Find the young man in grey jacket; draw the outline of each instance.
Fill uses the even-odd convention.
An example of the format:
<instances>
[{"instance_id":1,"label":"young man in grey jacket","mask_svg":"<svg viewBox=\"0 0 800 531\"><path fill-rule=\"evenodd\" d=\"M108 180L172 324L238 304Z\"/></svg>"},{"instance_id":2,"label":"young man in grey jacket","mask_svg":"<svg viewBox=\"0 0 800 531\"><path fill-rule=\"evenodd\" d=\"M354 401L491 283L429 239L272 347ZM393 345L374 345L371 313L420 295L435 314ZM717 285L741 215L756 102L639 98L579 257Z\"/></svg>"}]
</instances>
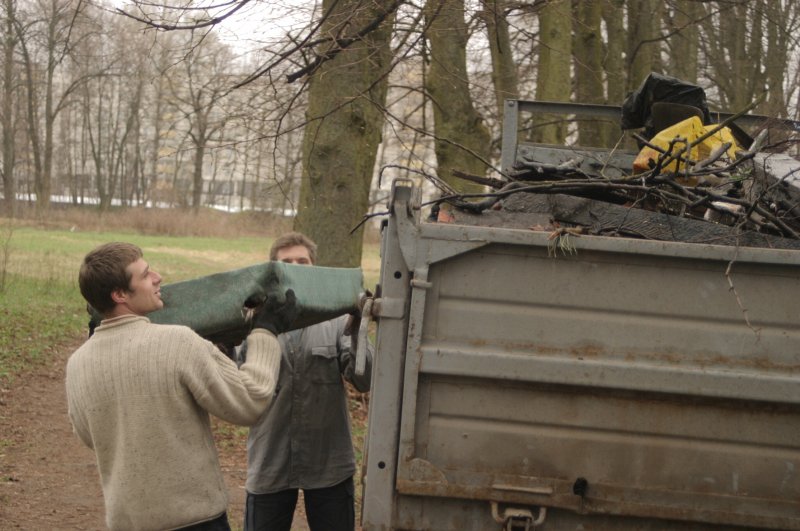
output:
<instances>
[{"instance_id":1,"label":"young man in grey jacket","mask_svg":"<svg viewBox=\"0 0 800 531\"><path fill-rule=\"evenodd\" d=\"M362 392L369 391L372 357L372 350L369 346L366 369L363 376L355 375L355 350L346 332L348 315L278 336L282 353L277 393L272 406L250 430L248 445L247 501L245 511L245 531L290 531L300 488L303 492L307 520L311 530L352 531L355 525L354 492L354 475L356 466L350 427L345 380ZM316 260L316 244L301 233L288 233L277 239L270 250L270 260L312 266Z\"/></svg>"}]
</instances>

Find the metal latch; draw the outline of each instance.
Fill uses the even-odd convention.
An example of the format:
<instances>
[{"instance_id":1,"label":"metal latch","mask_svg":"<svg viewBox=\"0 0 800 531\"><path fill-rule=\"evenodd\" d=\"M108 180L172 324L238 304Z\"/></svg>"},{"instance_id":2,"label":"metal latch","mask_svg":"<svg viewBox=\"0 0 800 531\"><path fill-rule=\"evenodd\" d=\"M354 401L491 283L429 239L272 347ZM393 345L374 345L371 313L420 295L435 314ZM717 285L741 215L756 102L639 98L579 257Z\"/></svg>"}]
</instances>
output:
<instances>
[{"instance_id":1,"label":"metal latch","mask_svg":"<svg viewBox=\"0 0 800 531\"><path fill-rule=\"evenodd\" d=\"M508 507L503 510L502 514L500 514L499 506L497 502L493 501L491 503L492 517L497 523L502 524L502 529L506 531L512 531L515 529L522 529L525 531L532 531L535 527L544 523L546 516L546 507L539 507L536 518L530 510L522 508Z\"/></svg>"}]
</instances>

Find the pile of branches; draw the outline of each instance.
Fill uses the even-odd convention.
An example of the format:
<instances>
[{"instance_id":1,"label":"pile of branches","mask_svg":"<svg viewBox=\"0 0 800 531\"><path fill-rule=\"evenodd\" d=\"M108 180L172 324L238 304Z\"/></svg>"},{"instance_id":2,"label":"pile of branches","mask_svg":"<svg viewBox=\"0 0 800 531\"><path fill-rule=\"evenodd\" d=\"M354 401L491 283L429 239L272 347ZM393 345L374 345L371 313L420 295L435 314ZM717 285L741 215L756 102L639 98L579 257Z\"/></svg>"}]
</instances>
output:
<instances>
[{"instance_id":1,"label":"pile of branches","mask_svg":"<svg viewBox=\"0 0 800 531\"><path fill-rule=\"evenodd\" d=\"M582 157L577 157L559 165L550 165L528 160L518 161L514 171L504 175L504 179L491 179L454 172L457 177L490 187L492 192L481 194L460 194L438 179L428 177L444 194L432 203L446 203L473 214L501 208L503 199L518 193L547 194L565 194L692 219L704 220L731 226L740 231L752 231L784 238L800 239L800 189L790 185L791 178L800 178L794 171L774 179L758 171L753 159L762 147L766 134L764 130L746 151L738 151L734 161L723 158L731 144L723 144L704 160L694 161L687 157L693 146L704 140L705 136L692 143L682 138L675 138L666 149L647 144L661 153L647 172L624 174L618 178L605 178L602 173L582 171ZM682 169L677 173L664 171L676 159Z\"/></svg>"}]
</instances>

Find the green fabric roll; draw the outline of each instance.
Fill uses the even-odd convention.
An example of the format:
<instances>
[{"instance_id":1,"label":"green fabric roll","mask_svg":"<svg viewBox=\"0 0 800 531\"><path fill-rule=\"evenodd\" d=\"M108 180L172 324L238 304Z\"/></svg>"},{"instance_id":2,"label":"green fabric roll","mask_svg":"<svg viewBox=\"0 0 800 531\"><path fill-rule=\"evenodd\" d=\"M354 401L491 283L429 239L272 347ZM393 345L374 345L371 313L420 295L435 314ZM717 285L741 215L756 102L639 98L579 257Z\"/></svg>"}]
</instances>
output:
<instances>
[{"instance_id":1,"label":"green fabric roll","mask_svg":"<svg viewBox=\"0 0 800 531\"><path fill-rule=\"evenodd\" d=\"M277 297L280 302L284 302L286 289L294 289L300 313L290 329L302 328L357 310L360 296L364 292L361 268L336 268L289 264L281 262L268 262L239 269L161 286L161 292L164 308L147 315L152 322L162 324L178 324L188 326L205 338L216 343L237 344L247 336L251 327L245 320L242 310L246 300L252 296L262 300L268 296Z\"/></svg>"}]
</instances>

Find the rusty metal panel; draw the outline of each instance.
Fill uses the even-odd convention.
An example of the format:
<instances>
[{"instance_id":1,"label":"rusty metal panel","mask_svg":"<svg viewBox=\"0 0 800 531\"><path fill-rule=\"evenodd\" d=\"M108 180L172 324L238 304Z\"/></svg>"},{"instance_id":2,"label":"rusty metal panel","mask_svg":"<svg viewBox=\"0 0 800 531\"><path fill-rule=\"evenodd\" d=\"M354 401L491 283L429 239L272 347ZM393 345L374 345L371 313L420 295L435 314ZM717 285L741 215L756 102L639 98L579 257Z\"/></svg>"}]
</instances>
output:
<instances>
[{"instance_id":1,"label":"rusty metal panel","mask_svg":"<svg viewBox=\"0 0 800 531\"><path fill-rule=\"evenodd\" d=\"M395 382L395 407L379 417L372 413L383 401L374 393L371 401L364 529L499 529L495 513L514 508L544 517L539 529L706 529L711 525L735 528L800 529L800 302L800 259L797 252L695 245L593 237L574 240L574 253L554 255L545 234L492 228L433 226L411 220L415 233L403 243L407 250L394 255L415 277L408 284L406 314L390 326L404 325L403 342L379 342L373 374ZM373 441L394 438L397 457L378 470L372 456ZM370 484L372 474L394 477L391 496L383 480L381 495ZM389 321L379 320L379 335Z\"/></svg>"}]
</instances>

